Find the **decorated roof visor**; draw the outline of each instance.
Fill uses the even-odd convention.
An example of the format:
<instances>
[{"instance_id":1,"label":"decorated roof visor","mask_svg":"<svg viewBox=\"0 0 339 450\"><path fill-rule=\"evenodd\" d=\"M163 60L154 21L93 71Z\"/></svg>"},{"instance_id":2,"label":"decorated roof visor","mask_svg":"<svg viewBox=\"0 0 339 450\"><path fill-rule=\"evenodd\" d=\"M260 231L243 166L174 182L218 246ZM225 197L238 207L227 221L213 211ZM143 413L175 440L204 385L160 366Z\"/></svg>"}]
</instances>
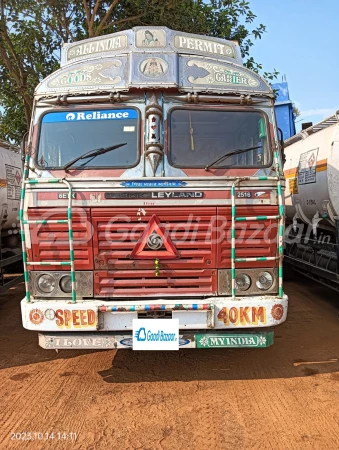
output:
<instances>
[{"instance_id":1,"label":"decorated roof visor","mask_svg":"<svg viewBox=\"0 0 339 450\"><path fill-rule=\"evenodd\" d=\"M45 79L37 88L36 95L57 94L82 94L112 91L116 92L129 90L131 88L175 88L185 92L203 92L222 93L232 92L248 94L273 94L270 86L258 75L243 66L239 46L234 42L216 38L178 32L162 27L136 27L131 30L63 45L61 69Z\"/></svg>"}]
</instances>

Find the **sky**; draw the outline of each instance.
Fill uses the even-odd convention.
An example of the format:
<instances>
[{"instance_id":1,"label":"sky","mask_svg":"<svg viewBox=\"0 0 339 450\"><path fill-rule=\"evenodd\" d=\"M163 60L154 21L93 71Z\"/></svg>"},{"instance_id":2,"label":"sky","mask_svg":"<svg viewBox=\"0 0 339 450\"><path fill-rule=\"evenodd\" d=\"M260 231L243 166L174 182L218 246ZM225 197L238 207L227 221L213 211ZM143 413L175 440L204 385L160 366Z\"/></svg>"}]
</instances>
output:
<instances>
[{"instance_id":1,"label":"sky","mask_svg":"<svg viewBox=\"0 0 339 450\"><path fill-rule=\"evenodd\" d=\"M301 111L301 115L297 119L297 131L300 131L302 122L318 122L339 110L339 91L338 87L339 77L338 37L339 25L339 0L250 0L250 5L253 12L257 17L255 24L263 23L267 29L261 40L257 39L251 49L251 54L257 62L263 63L263 70L272 71L275 67L280 73L276 82L282 81L282 75L286 75L289 88L290 98Z\"/></svg>"}]
</instances>

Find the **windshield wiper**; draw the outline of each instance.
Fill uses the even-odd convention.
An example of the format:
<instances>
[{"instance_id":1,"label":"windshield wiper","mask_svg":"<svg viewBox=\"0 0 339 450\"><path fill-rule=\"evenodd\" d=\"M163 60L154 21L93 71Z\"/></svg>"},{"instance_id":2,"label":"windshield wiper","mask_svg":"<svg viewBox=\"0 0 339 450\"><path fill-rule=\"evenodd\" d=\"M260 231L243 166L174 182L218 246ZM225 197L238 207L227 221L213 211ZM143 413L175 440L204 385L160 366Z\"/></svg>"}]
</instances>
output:
<instances>
[{"instance_id":1,"label":"windshield wiper","mask_svg":"<svg viewBox=\"0 0 339 450\"><path fill-rule=\"evenodd\" d=\"M206 164L205 170L207 171L209 168L231 156L247 152L248 151L258 149L262 147L262 145L259 146L251 147L243 149L237 149L228 153L225 154L213 162L207 165Z\"/></svg>"},{"instance_id":2,"label":"windshield wiper","mask_svg":"<svg viewBox=\"0 0 339 450\"><path fill-rule=\"evenodd\" d=\"M92 150L89 151L75 158L63 166L63 170L67 170L70 167L75 163L80 160L93 157L92 158L92 159L97 156L100 155L104 154L108 152L119 148L123 146L127 145L127 143L123 143L104 148L100 148Z\"/></svg>"}]
</instances>

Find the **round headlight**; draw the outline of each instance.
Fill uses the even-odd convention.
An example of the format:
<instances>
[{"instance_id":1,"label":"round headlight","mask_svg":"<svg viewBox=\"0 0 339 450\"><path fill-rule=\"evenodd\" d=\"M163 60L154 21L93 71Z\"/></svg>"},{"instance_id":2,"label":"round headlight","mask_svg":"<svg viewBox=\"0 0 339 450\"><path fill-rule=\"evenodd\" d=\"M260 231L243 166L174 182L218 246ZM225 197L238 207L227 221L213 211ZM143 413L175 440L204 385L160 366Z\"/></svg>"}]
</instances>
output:
<instances>
[{"instance_id":1,"label":"round headlight","mask_svg":"<svg viewBox=\"0 0 339 450\"><path fill-rule=\"evenodd\" d=\"M236 279L236 288L241 291L245 291L248 290L251 285L251 279L248 275L244 273L239 273L241 274L237 274Z\"/></svg>"},{"instance_id":2,"label":"round headlight","mask_svg":"<svg viewBox=\"0 0 339 450\"><path fill-rule=\"evenodd\" d=\"M47 273L39 276L37 282L37 286L40 292L47 294L49 294L53 292L56 286L56 282L54 276L51 274L47 274Z\"/></svg>"},{"instance_id":3,"label":"round headlight","mask_svg":"<svg viewBox=\"0 0 339 450\"><path fill-rule=\"evenodd\" d=\"M263 290L267 290L271 288L273 284L273 277L271 273L267 272L260 272L258 276L256 281L256 285L259 289Z\"/></svg>"},{"instance_id":4,"label":"round headlight","mask_svg":"<svg viewBox=\"0 0 339 450\"><path fill-rule=\"evenodd\" d=\"M61 290L65 293L71 293L72 291L72 287L71 276L69 275L64 275L60 280L60 286Z\"/></svg>"}]
</instances>

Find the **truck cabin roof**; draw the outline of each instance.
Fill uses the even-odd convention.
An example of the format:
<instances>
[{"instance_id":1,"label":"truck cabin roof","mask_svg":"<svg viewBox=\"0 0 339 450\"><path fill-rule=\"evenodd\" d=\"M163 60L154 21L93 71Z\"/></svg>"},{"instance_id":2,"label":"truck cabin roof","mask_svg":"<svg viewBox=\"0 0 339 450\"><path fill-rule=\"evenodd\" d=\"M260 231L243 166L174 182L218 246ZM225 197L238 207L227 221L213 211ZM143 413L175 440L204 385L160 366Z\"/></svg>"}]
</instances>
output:
<instances>
[{"instance_id":1,"label":"truck cabin roof","mask_svg":"<svg viewBox=\"0 0 339 450\"><path fill-rule=\"evenodd\" d=\"M235 42L212 37L179 32L163 27L136 27L130 30L67 44L62 47L61 68L42 81L36 90L36 97L39 99L48 97L90 95L94 94L127 92L132 89L170 89L185 93L225 94L274 98L272 88L262 77L243 66L239 45Z\"/></svg>"}]
</instances>

